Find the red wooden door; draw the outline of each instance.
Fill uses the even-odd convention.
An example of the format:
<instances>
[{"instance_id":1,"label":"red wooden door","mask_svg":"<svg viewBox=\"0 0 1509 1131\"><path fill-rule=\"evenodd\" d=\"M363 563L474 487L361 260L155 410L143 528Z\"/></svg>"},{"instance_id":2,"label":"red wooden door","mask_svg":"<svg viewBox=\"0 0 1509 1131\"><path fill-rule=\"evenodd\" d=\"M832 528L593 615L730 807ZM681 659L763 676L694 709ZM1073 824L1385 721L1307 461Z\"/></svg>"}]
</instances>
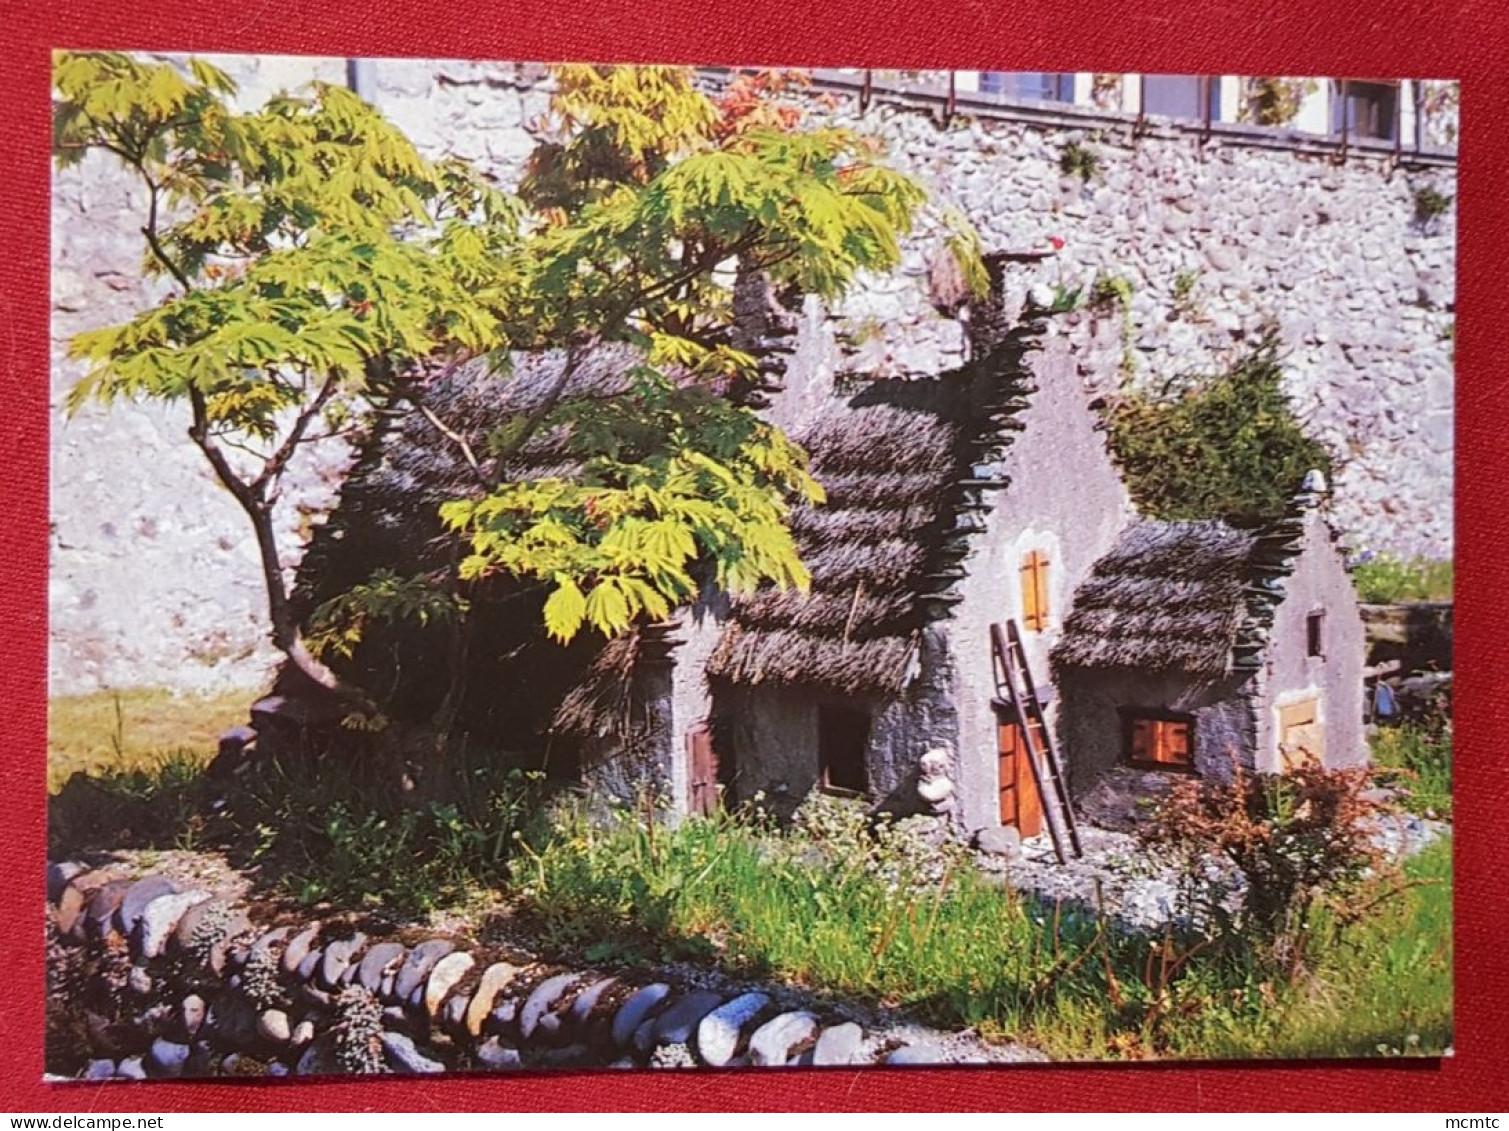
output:
<instances>
[{"instance_id":1,"label":"red wooden door","mask_svg":"<svg viewBox=\"0 0 1509 1131\"><path fill-rule=\"evenodd\" d=\"M1029 754L1021 725L1014 721L1003 721L998 724L998 765L1000 797L1000 819L1002 824L1016 827L1024 838L1038 835L1042 830L1042 806L1029 760Z\"/></svg>"},{"instance_id":2,"label":"red wooden door","mask_svg":"<svg viewBox=\"0 0 1509 1131\"><path fill-rule=\"evenodd\" d=\"M719 762L713 746L711 729L705 725L698 725L688 732L686 739L689 758L689 811L691 815L710 816L717 810L719 798Z\"/></svg>"}]
</instances>

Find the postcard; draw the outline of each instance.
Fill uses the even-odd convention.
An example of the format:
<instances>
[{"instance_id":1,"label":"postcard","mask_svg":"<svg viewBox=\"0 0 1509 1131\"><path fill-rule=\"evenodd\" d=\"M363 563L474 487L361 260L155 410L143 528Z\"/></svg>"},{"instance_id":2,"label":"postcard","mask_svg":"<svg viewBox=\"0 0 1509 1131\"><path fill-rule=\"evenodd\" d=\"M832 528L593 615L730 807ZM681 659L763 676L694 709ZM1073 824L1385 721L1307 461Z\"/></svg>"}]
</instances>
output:
<instances>
[{"instance_id":1,"label":"postcard","mask_svg":"<svg viewBox=\"0 0 1509 1131\"><path fill-rule=\"evenodd\" d=\"M53 61L51 576L46 1074L54 1080L635 1069L1447 1056L1453 1052L1451 849L1456 82L1260 76L766 69L57 51Z\"/></svg>"}]
</instances>

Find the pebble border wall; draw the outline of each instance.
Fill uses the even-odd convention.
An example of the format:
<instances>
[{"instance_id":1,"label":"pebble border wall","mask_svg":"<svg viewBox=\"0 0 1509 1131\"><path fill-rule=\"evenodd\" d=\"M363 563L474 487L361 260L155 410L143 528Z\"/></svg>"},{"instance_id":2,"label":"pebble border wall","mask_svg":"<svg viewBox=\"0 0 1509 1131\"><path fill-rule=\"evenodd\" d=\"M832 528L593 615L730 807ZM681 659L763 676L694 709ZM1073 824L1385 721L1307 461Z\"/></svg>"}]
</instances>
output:
<instances>
[{"instance_id":1,"label":"pebble border wall","mask_svg":"<svg viewBox=\"0 0 1509 1131\"><path fill-rule=\"evenodd\" d=\"M902 106L878 100L861 115L852 91L813 92L816 111L886 140L894 163L923 177L939 203L957 205L978 227L989 250L1053 252L1011 278L1022 292L1034 283L1119 291L1121 296L1064 318L1090 396L1113 393L1124 380L1148 388L1224 369L1271 326L1283 342L1288 391L1307 426L1336 452L1335 517L1353 548L1436 557L1451 555L1455 208L1430 216L1422 199L1454 201L1456 169L1449 159L1407 163L1377 150L1337 154L1309 142L1288 146L1158 122L1137 133L1130 115L1081 113L1044 116L964 105L945 128L936 102ZM145 685L201 692L257 685L271 668L255 551L241 517L182 436L186 422L170 411L132 405L63 419L61 400L80 372L64 358L68 338L83 329L124 319L156 295L140 274L140 199L108 161L93 159L56 176L53 208L51 689L58 694ZM538 66L379 59L358 68L359 87L429 155L456 154L512 183L533 143L524 126L547 105ZM904 269L894 278L870 281L834 312L828 326L853 372L935 373L959 364L966 346L963 325L933 309L927 271L942 232L935 215L908 248ZM317 444L291 478L281 533L292 549L327 510L344 469L345 452ZM246 104L309 80L346 81L344 59L223 59L242 84Z\"/></svg>"},{"instance_id":2,"label":"pebble border wall","mask_svg":"<svg viewBox=\"0 0 1509 1131\"><path fill-rule=\"evenodd\" d=\"M431 931L369 936L351 923L314 921L262 927L236 899L156 873L135 877L118 868L91 870L78 863L49 864L49 1073L90 1080L233 1076L423 1074L560 1067L693 1067L977 1063L1044 1059L1022 1046L985 1046L971 1036L863 1025L832 1005L814 1005L788 988L711 984L693 979L653 981L554 966Z\"/></svg>"}]
</instances>

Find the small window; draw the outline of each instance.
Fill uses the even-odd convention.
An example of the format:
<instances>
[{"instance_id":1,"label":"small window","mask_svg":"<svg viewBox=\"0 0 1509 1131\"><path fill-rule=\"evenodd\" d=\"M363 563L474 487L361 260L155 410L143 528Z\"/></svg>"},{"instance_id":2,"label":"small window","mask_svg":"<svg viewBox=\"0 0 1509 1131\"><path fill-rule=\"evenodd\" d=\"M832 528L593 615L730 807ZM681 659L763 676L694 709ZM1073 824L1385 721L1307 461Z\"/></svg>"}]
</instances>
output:
<instances>
[{"instance_id":1,"label":"small window","mask_svg":"<svg viewBox=\"0 0 1509 1131\"><path fill-rule=\"evenodd\" d=\"M1183 715L1148 713L1131 713L1126 716L1126 750L1128 761L1134 764L1173 768L1189 768L1193 766L1193 744L1194 722L1192 717Z\"/></svg>"},{"instance_id":2,"label":"small window","mask_svg":"<svg viewBox=\"0 0 1509 1131\"><path fill-rule=\"evenodd\" d=\"M1028 73L987 71L980 74L979 88L982 93L1000 94L1009 98L1033 101L1072 102L1074 97L1074 73Z\"/></svg>"},{"instance_id":3,"label":"small window","mask_svg":"<svg viewBox=\"0 0 1509 1131\"><path fill-rule=\"evenodd\" d=\"M867 787L865 763L870 734L870 717L867 712L843 706L823 705L818 708L818 739L822 784L827 788L864 793Z\"/></svg>"},{"instance_id":4,"label":"small window","mask_svg":"<svg viewBox=\"0 0 1509 1131\"><path fill-rule=\"evenodd\" d=\"M1021 587L1022 622L1025 631L1043 632L1049 626L1050 610L1050 562L1047 554L1041 551L1032 551L1023 556L1020 569Z\"/></svg>"},{"instance_id":5,"label":"small window","mask_svg":"<svg viewBox=\"0 0 1509 1131\"><path fill-rule=\"evenodd\" d=\"M1142 109L1145 114L1181 119L1200 120L1208 114L1213 121L1219 119L1220 86L1219 79L1199 76L1149 75L1142 82Z\"/></svg>"},{"instance_id":6,"label":"small window","mask_svg":"<svg viewBox=\"0 0 1509 1131\"><path fill-rule=\"evenodd\" d=\"M1390 141L1395 140L1399 105L1397 84L1387 83L1345 81L1336 84L1331 102L1331 129L1334 134L1346 133L1351 137L1376 139Z\"/></svg>"},{"instance_id":7,"label":"small window","mask_svg":"<svg viewBox=\"0 0 1509 1131\"><path fill-rule=\"evenodd\" d=\"M1317 610L1308 614L1306 622L1307 656L1314 658L1324 657L1324 624L1325 614L1324 610Z\"/></svg>"}]
</instances>

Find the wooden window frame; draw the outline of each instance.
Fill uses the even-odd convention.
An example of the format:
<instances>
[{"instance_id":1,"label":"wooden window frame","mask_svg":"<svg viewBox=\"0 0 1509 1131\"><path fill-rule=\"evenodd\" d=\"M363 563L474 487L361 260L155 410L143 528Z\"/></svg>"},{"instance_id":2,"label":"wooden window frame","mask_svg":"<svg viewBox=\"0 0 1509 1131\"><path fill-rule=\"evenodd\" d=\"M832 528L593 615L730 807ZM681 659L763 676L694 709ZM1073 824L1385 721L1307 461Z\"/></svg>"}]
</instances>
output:
<instances>
[{"instance_id":1,"label":"wooden window frame","mask_svg":"<svg viewBox=\"0 0 1509 1131\"><path fill-rule=\"evenodd\" d=\"M1026 552L1022 555L1018 573L1022 615L1021 624L1024 632L1044 632L1050 627L1052 615L1052 603L1050 599L1052 558L1046 550L1033 549Z\"/></svg>"},{"instance_id":2,"label":"wooden window frame","mask_svg":"<svg viewBox=\"0 0 1509 1131\"><path fill-rule=\"evenodd\" d=\"M1122 725L1122 754L1126 764L1137 768L1183 774L1196 774L1195 760L1197 723L1194 715L1157 708L1125 707L1120 710ZM1183 725L1187 730L1185 738L1189 759L1184 762L1171 762L1139 757L1134 753L1136 725L1141 721L1157 725Z\"/></svg>"}]
</instances>

